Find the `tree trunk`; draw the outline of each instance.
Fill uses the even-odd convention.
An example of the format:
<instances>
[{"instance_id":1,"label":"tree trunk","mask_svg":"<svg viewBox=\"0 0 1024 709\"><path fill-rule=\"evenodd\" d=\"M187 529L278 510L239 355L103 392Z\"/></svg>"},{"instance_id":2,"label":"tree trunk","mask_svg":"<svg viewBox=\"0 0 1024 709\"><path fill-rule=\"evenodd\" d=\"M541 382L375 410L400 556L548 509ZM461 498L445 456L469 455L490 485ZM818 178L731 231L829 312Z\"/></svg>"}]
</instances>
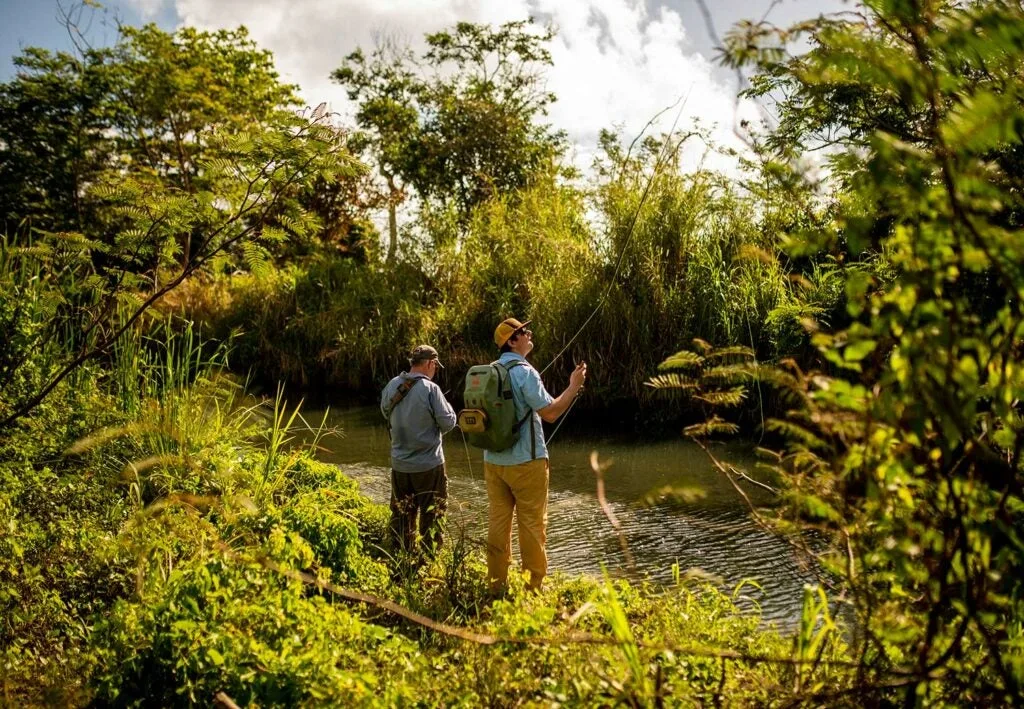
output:
<instances>
[{"instance_id":1,"label":"tree trunk","mask_svg":"<svg viewBox=\"0 0 1024 709\"><path fill-rule=\"evenodd\" d=\"M397 235L397 215L396 215L399 192L393 175L385 173L387 179L389 191L388 200L388 216L389 242L387 258L387 263L393 263L396 257L398 236Z\"/></svg>"}]
</instances>

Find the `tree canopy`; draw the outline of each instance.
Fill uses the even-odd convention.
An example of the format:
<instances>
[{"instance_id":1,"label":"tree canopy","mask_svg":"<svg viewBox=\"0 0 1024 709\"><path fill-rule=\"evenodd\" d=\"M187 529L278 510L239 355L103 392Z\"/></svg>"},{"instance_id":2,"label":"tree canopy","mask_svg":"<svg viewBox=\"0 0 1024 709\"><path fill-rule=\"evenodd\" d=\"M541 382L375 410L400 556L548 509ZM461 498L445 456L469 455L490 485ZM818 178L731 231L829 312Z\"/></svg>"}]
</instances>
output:
<instances>
[{"instance_id":1,"label":"tree canopy","mask_svg":"<svg viewBox=\"0 0 1024 709\"><path fill-rule=\"evenodd\" d=\"M493 196L526 187L532 176L546 171L563 154L564 135L541 122L555 96L543 88L543 69L551 64L551 56L545 45L554 35L550 28L539 32L530 21L509 22L497 28L460 22L453 29L425 35L426 50L419 55L393 40L382 39L368 56L361 48L351 53L331 77L347 88L349 97L357 102L356 123L364 133L374 160L388 186L391 207L391 254L395 252L397 235L394 208L405 199L404 189L411 188L422 203L453 210L464 227L474 208Z\"/></svg>"}]
</instances>

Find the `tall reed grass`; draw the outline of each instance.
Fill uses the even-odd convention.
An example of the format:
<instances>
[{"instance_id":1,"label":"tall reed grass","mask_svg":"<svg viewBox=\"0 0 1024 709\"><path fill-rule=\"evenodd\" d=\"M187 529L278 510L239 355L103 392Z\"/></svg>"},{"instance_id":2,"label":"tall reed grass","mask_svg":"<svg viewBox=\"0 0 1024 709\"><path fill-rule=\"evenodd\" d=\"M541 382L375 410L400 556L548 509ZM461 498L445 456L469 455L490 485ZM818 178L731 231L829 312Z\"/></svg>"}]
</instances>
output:
<instances>
[{"instance_id":1,"label":"tall reed grass","mask_svg":"<svg viewBox=\"0 0 1024 709\"><path fill-rule=\"evenodd\" d=\"M624 173L589 194L549 178L514 195L497 196L477 209L462 237L432 251L388 266L320 256L260 279L248 274L193 284L176 303L219 338L237 333L235 363L268 381L282 379L302 389L316 389L331 398L355 395L374 396L388 379L405 366L405 353L419 341L437 345L448 367L441 384L457 402L465 369L498 356L491 338L496 323L509 316L532 320L536 349L531 359L540 367L553 365L545 380L553 391L560 390L576 360L589 362L588 395L579 409L596 413L621 408L653 414L657 408L642 385L660 361L698 337L719 346L744 344L766 359L798 351L805 339L801 318L832 311L842 295L825 269L797 279L775 258L776 240L749 195L720 175L667 170L653 176L645 204L639 204L648 179L644 172ZM452 231L442 214L432 214L429 229ZM584 330L579 330L598 307L600 311ZM568 345L564 357L553 360Z\"/></svg>"}]
</instances>

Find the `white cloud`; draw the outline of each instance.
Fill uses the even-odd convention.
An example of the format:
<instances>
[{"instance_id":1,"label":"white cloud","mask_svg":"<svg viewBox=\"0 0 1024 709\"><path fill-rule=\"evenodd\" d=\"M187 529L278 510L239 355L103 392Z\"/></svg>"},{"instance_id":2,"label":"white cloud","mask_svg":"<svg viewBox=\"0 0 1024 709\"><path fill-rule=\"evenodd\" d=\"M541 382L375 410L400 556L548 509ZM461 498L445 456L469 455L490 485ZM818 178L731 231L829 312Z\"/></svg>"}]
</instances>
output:
<instances>
[{"instance_id":1,"label":"white cloud","mask_svg":"<svg viewBox=\"0 0 1024 709\"><path fill-rule=\"evenodd\" d=\"M168 0L129 0L125 3L131 6L138 11L143 20L150 21L157 17L160 13L168 4Z\"/></svg>"},{"instance_id":2,"label":"white cloud","mask_svg":"<svg viewBox=\"0 0 1024 709\"><path fill-rule=\"evenodd\" d=\"M757 119L757 110L749 101L736 104L734 87L723 85L714 76L708 60L688 49L687 32L678 13L664 6L649 11L643 0L167 0L172 3L183 24L210 29L245 24L258 44L272 51L282 77L301 86L302 98L312 106L326 100L332 109L346 114L351 108L343 90L328 77L353 48L372 48L375 34L391 32L421 45L423 33L443 29L460 20L495 23L526 18L530 15L552 21L559 31L551 47L555 66L548 70L548 88L559 97L549 116L555 127L566 130L575 147L575 160L580 167L589 167L600 129L619 125L629 140L658 112L685 95L689 95L678 128L687 129L698 118L707 129L717 124L711 139L724 146L741 147L732 130L740 118ZM683 156L687 167L694 167L703 150L695 144ZM657 126L667 131L677 111L667 111ZM730 169L732 160L712 157L708 166ZM161 0L127 0L152 11Z\"/></svg>"}]
</instances>

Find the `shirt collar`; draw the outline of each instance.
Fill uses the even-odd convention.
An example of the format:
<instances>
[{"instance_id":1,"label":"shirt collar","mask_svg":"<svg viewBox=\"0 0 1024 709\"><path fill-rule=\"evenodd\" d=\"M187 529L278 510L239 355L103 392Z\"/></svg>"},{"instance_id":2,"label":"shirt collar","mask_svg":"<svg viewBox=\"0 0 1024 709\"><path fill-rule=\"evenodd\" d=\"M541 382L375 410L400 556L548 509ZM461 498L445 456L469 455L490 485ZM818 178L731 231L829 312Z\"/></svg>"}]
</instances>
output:
<instances>
[{"instance_id":1,"label":"shirt collar","mask_svg":"<svg viewBox=\"0 0 1024 709\"><path fill-rule=\"evenodd\" d=\"M509 351L501 354L499 358L500 361L513 361L517 360L522 361L528 363L525 357L518 353Z\"/></svg>"}]
</instances>

